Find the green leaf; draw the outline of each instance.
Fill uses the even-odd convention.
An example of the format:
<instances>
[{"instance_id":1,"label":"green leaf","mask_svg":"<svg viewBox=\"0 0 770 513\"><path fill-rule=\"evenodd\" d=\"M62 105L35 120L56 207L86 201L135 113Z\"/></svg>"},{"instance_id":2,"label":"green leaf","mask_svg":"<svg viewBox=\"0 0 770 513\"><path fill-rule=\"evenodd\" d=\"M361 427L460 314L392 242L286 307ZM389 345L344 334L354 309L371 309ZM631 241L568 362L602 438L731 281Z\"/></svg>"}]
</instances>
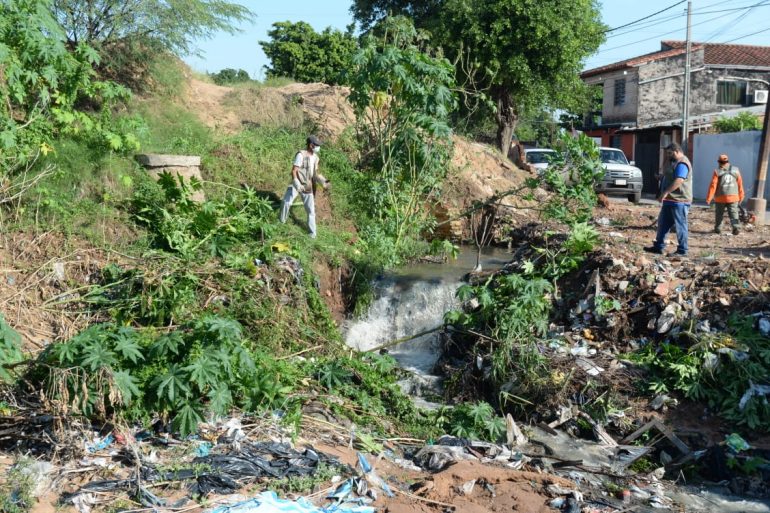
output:
<instances>
[{"instance_id":1,"label":"green leaf","mask_svg":"<svg viewBox=\"0 0 770 513\"><path fill-rule=\"evenodd\" d=\"M203 389L208 385L213 385L217 383L219 376L219 368L217 360L204 354L195 359L192 364L187 366L182 369L190 373L189 378L191 382L197 385L199 389Z\"/></svg>"},{"instance_id":2,"label":"green leaf","mask_svg":"<svg viewBox=\"0 0 770 513\"><path fill-rule=\"evenodd\" d=\"M150 354L155 358L173 355L179 356L180 350L184 345L184 340L181 333L174 331L161 336L154 343L151 347Z\"/></svg>"},{"instance_id":3,"label":"green leaf","mask_svg":"<svg viewBox=\"0 0 770 513\"><path fill-rule=\"evenodd\" d=\"M189 378L182 368L175 364L172 364L166 373L159 376L152 381L152 386L156 388L156 394L159 399L169 403L173 403L178 399L189 392L190 390L187 384Z\"/></svg>"},{"instance_id":4,"label":"green leaf","mask_svg":"<svg viewBox=\"0 0 770 513\"><path fill-rule=\"evenodd\" d=\"M133 329L126 327L120 327L113 337L115 343L114 350L116 351L124 358L128 359L135 364L139 361L144 361L144 356L139 345L136 340L136 333Z\"/></svg>"},{"instance_id":5,"label":"green leaf","mask_svg":"<svg viewBox=\"0 0 770 513\"><path fill-rule=\"evenodd\" d=\"M229 411L233 403L232 393L226 385L223 384L211 389L208 395L210 401L209 406L214 413L220 415L226 415Z\"/></svg>"},{"instance_id":6,"label":"green leaf","mask_svg":"<svg viewBox=\"0 0 770 513\"><path fill-rule=\"evenodd\" d=\"M140 396L141 392L138 386L138 382L128 371L117 371L113 373L113 379L121 395L122 403L125 406L130 406L133 399Z\"/></svg>"},{"instance_id":7,"label":"green leaf","mask_svg":"<svg viewBox=\"0 0 770 513\"><path fill-rule=\"evenodd\" d=\"M189 435L195 433L198 425L203 419L199 409L197 409L190 403L182 405L178 413L173 419L172 424L180 433L184 437Z\"/></svg>"}]
</instances>

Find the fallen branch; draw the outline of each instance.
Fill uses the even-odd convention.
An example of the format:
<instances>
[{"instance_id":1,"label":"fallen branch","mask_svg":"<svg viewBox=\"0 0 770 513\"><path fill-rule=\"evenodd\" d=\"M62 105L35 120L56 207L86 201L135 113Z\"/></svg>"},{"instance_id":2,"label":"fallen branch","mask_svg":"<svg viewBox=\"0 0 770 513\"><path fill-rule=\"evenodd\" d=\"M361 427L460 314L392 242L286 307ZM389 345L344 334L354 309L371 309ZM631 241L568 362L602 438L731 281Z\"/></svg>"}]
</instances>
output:
<instances>
[{"instance_id":1,"label":"fallen branch","mask_svg":"<svg viewBox=\"0 0 770 513\"><path fill-rule=\"evenodd\" d=\"M445 507L454 511L456 508L456 506L451 504L429 499L412 494L401 490L397 488L394 488L396 492L401 494L412 499L428 503Z\"/></svg>"},{"instance_id":2,"label":"fallen branch","mask_svg":"<svg viewBox=\"0 0 770 513\"><path fill-rule=\"evenodd\" d=\"M431 329L427 330L408 336L397 339L391 341L376 347L369 349L363 352L372 352L377 351L388 348L401 343L406 342L437 331L443 328L444 326L443 324L438 326Z\"/></svg>"}]
</instances>

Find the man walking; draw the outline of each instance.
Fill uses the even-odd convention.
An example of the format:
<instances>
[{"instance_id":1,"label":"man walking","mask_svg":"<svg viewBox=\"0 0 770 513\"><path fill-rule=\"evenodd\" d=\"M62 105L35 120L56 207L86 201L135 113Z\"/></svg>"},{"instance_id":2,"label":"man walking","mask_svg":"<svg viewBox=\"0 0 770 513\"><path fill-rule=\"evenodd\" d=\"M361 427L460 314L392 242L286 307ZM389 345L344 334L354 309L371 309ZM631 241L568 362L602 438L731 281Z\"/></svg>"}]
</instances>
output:
<instances>
[{"instance_id":1,"label":"man walking","mask_svg":"<svg viewBox=\"0 0 770 513\"><path fill-rule=\"evenodd\" d=\"M684 154L679 144L671 143L666 149L667 156L672 165L664 173L661 184L661 191L657 198L661 205L658 221L657 235L654 244L643 249L649 253L662 254L665 244L665 238L671 228L675 227L678 243L675 255L684 256L688 253L688 218L689 210L692 200L692 165Z\"/></svg>"},{"instance_id":2,"label":"man walking","mask_svg":"<svg viewBox=\"0 0 770 513\"><path fill-rule=\"evenodd\" d=\"M318 173L321 142L316 136L312 135L306 139L307 146L305 150L298 151L295 156L291 172L292 180L283 199L280 215L280 222L285 223L292 205L296 197L300 195L307 214L307 222L311 237L315 239L317 235L316 228L314 197L314 184L319 183L327 190L331 182Z\"/></svg>"},{"instance_id":3,"label":"man walking","mask_svg":"<svg viewBox=\"0 0 770 513\"><path fill-rule=\"evenodd\" d=\"M733 235L740 234L739 204L744 200L744 190L740 170L729 163L729 158L725 153L718 157L718 167L714 171L705 203L710 204L712 200L715 201L715 224L714 233L721 234L721 226L725 210L727 210L731 222Z\"/></svg>"}]
</instances>

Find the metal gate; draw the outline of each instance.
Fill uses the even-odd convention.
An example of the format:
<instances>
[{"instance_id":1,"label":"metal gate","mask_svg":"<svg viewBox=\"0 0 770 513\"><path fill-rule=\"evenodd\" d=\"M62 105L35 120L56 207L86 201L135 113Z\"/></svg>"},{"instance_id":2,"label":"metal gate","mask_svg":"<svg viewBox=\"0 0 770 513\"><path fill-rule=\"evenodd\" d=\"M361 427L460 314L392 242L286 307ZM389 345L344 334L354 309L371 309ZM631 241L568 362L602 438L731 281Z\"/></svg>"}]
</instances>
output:
<instances>
[{"instance_id":1,"label":"metal gate","mask_svg":"<svg viewBox=\"0 0 770 513\"><path fill-rule=\"evenodd\" d=\"M658 131L652 131L650 132L641 132L637 134L637 142L635 146L635 166L641 169L643 177L643 188L642 192L646 194L658 194L658 180L656 175L658 174L660 165L660 135Z\"/></svg>"}]
</instances>

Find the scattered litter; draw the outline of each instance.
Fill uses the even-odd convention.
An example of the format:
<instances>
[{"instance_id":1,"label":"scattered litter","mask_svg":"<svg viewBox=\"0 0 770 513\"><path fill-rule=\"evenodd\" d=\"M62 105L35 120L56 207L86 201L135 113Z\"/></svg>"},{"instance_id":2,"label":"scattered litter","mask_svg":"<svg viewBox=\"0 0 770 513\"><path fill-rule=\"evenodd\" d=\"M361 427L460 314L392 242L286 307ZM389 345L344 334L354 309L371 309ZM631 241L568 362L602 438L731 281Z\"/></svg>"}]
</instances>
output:
<instances>
[{"instance_id":1,"label":"scattered litter","mask_svg":"<svg viewBox=\"0 0 770 513\"><path fill-rule=\"evenodd\" d=\"M749 389L744 393L739 402L739 409L741 410L745 409L746 406L751 398L755 396L765 396L770 395L770 385L756 385L750 382L751 383Z\"/></svg>"},{"instance_id":2,"label":"scattered litter","mask_svg":"<svg viewBox=\"0 0 770 513\"><path fill-rule=\"evenodd\" d=\"M51 483L50 475L55 469L54 465L46 461L38 460L30 463L20 466L20 473L28 478L30 483L34 483L33 496L35 497L39 497L47 491Z\"/></svg>"},{"instance_id":3,"label":"scattered litter","mask_svg":"<svg viewBox=\"0 0 770 513\"><path fill-rule=\"evenodd\" d=\"M750 449L750 446L746 440L742 438L739 434L735 433L731 433L725 437L725 443L732 451L736 453Z\"/></svg>"},{"instance_id":4,"label":"scattered litter","mask_svg":"<svg viewBox=\"0 0 770 513\"><path fill-rule=\"evenodd\" d=\"M201 442L196 448L194 454L198 457L204 457L209 455L212 447L212 444L208 442Z\"/></svg>"},{"instance_id":5,"label":"scattered litter","mask_svg":"<svg viewBox=\"0 0 770 513\"><path fill-rule=\"evenodd\" d=\"M661 314L656 323L656 331L661 334L669 332L677 320L681 310L681 306L677 303L669 303Z\"/></svg>"},{"instance_id":6,"label":"scattered litter","mask_svg":"<svg viewBox=\"0 0 770 513\"><path fill-rule=\"evenodd\" d=\"M595 220L595 223L601 226L609 226L611 223L610 219L606 217L602 217Z\"/></svg>"},{"instance_id":7,"label":"scattered litter","mask_svg":"<svg viewBox=\"0 0 770 513\"><path fill-rule=\"evenodd\" d=\"M575 359L575 364L591 376L597 376L606 370L583 357L579 357Z\"/></svg>"},{"instance_id":8,"label":"scattered litter","mask_svg":"<svg viewBox=\"0 0 770 513\"><path fill-rule=\"evenodd\" d=\"M328 509L323 508L319 509L306 499L300 498L295 501L286 500L278 498L275 492L271 491L266 491L254 498L246 501L230 505L220 506L209 511L208 513L280 513L284 512L293 513L330 513L334 511L357 513L374 513L375 508L367 506L356 506L348 507L345 505L335 505Z\"/></svg>"},{"instance_id":9,"label":"scattered litter","mask_svg":"<svg viewBox=\"0 0 770 513\"><path fill-rule=\"evenodd\" d=\"M511 414L510 413L506 415L506 429L507 441L508 445L512 447L527 443L527 437L523 433L516 423Z\"/></svg>"},{"instance_id":10,"label":"scattered litter","mask_svg":"<svg viewBox=\"0 0 770 513\"><path fill-rule=\"evenodd\" d=\"M91 507L97 503L96 496L95 494L89 494L85 493L83 494L79 494L72 499L72 503L79 513L91 513Z\"/></svg>"},{"instance_id":11,"label":"scattered litter","mask_svg":"<svg viewBox=\"0 0 770 513\"><path fill-rule=\"evenodd\" d=\"M111 433L105 437L101 439L97 438L94 442L90 444L86 444L86 450L91 453L97 452L107 448L114 441L114 437Z\"/></svg>"},{"instance_id":12,"label":"scattered litter","mask_svg":"<svg viewBox=\"0 0 770 513\"><path fill-rule=\"evenodd\" d=\"M475 479L466 482L462 484L461 489L462 494L468 496L466 495L471 495L475 486L476 482L476 480Z\"/></svg>"},{"instance_id":13,"label":"scattered litter","mask_svg":"<svg viewBox=\"0 0 770 513\"><path fill-rule=\"evenodd\" d=\"M758 323L758 327L760 332L763 336L770 336L770 319L764 317L759 319Z\"/></svg>"}]
</instances>

